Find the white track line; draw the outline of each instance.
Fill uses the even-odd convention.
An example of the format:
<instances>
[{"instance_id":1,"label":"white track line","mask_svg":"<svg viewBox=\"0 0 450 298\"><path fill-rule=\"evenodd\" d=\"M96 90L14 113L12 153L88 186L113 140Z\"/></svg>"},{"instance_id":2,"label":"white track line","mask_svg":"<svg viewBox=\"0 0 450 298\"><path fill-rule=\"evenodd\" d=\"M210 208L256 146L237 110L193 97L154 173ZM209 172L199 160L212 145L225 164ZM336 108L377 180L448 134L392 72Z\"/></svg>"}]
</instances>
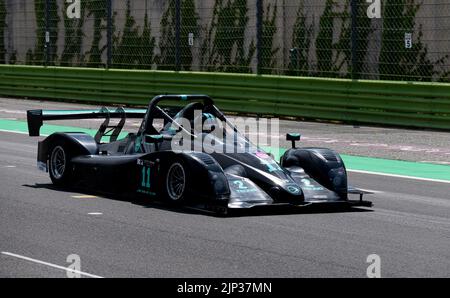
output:
<instances>
[{"instance_id":1,"label":"white track line","mask_svg":"<svg viewBox=\"0 0 450 298\"><path fill-rule=\"evenodd\" d=\"M61 266L46 262L27 257L21 255L15 254L8 252L0 252L4 255L5 255L17 258L28 261L58 269L73 273L79 274L87 277L96 278L103 278L103 277L76 270L71 269Z\"/></svg>"},{"instance_id":2,"label":"white track line","mask_svg":"<svg viewBox=\"0 0 450 298\"><path fill-rule=\"evenodd\" d=\"M88 195L75 195L71 196L72 198L79 199L93 199L98 198L98 196Z\"/></svg>"},{"instance_id":3,"label":"white track line","mask_svg":"<svg viewBox=\"0 0 450 298\"><path fill-rule=\"evenodd\" d=\"M22 110L14 110L4 109L0 109L0 112L12 114L26 114L26 112Z\"/></svg>"},{"instance_id":4,"label":"white track line","mask_svg":"<svg viewBox=\"0 0 450 298\"><path fill-rule=\"evenodd\" d=\"M9 130L0 129L0 132L6 132L11 133L24 134L28 135L28 132L21 132L17 131Z\"/></svg>"},{"instance_id":5,"label":"white track line","mask_svg":"<svg viewBox=\"0 0 450 298\"><path fill-rule=\"evenodd\" d=\"M422 181L433 182L443 183L450 184L450 181L446 180L432 179L428 178L424 178L409 176L401 175L391 174L376 172L367 171L357 170L353 170L349 169L346 171L351 172L364 174L373 175L382 176L399 178L406 179L418 180Z\"/></svg>"},{"instance_id":6,"label":"white track line","mask_svg":"<svg viewBox=\"0 0 450 298\"><path fill-rule=\"evenodd\" d=\"M28 132L24 132L13 130L8 130L0 129L0 132L14 133L18 134L29 135L29 133ZM47 137L50 135L44 134L40 134L40 137Z\"/></svg>"}]
</instances>

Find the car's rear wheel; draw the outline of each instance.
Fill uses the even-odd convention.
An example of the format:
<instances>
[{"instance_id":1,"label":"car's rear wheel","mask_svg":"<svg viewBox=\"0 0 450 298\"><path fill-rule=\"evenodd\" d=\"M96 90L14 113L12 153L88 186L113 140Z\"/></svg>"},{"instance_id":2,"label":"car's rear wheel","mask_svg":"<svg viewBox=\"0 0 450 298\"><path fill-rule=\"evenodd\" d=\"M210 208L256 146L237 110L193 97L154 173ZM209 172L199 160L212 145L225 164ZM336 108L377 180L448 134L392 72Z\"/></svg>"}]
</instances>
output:
<instances>
[{"instance_id":1,"label":"car's rear wheel","mask_svg":"<svg viewBox=\"0 0 450 298\"><path fill-rule=\"evenodd\" d=\"M165 196L169 203L179 204L185 201L187 196L188 188L188 175L186 167L182 161L174 161L169 167L166 175L165 184L164 182L165 190Z\"/></svg>"},{"instance_id":2,"label":"car's rear wheel","mask_svg":"<svg viewBox=\"0 0 450 298\"><path fill-rule=\"evenodd\" d=\"M70 152L65 144L61 142L57 142L59 143L54 144L50 150L49 165L49 174L52 181L54 185L61 186L66 186L71 178L72 172L70 160L71 156Z\"/></svg>"}]
</instances>

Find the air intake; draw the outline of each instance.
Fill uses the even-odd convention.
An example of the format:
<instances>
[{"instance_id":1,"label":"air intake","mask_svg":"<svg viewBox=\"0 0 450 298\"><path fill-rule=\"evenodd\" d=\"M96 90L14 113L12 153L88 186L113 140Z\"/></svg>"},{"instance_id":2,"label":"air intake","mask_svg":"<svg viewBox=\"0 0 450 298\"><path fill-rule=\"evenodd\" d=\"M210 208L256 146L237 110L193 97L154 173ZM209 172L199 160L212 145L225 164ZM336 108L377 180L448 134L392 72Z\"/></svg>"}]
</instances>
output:
<instances>
[{"instance_id":1,"label":"air intake","mask_svg":"<svg viewBox=\"0 0 450 298\"><path fill-rule=\"evenodd\" d=\"M211 156L204 154L199 154L197 155L196 155L201 161L207 165L212 165L216 164L216 162Z\"/></svg>"},{"instance_id":2,"label":"air intake","mask_svg":"<svg viewBox=\"0 0 450 298\"><path fill-rule=\"evenodd\" d=\"M320 149L315 151L322 156L329 162L338 162L339 160L337 156L337 154L330 150L323 149L323 150Z\"/></svg>"}]
</instances>

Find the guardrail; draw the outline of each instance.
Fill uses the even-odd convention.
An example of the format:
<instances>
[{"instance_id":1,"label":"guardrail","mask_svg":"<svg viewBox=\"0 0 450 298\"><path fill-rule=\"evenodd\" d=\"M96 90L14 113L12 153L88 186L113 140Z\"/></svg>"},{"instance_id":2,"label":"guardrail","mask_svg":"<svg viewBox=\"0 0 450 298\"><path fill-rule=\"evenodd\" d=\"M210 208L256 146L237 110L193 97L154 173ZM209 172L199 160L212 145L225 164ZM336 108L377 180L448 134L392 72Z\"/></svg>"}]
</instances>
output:
<instances>
[{"instance_id":1,"label":"guardrail","mask_svg":"<svg viewBox=\"0 0 450 298\"><path fill-rule=\"evenodd\" d=\"M337 79L273 76L262 76L242 74L123 70L113 70L77 68L0 65L0 95L42 99L69 100L136 105L146 105L151 97L160 94L207 94L214 98L222 110L242 113L300 117L301 118L335 120L356 123L378 124L450 130L450 84L382 81L357 81Z\"/></svg>"}]
</instances>

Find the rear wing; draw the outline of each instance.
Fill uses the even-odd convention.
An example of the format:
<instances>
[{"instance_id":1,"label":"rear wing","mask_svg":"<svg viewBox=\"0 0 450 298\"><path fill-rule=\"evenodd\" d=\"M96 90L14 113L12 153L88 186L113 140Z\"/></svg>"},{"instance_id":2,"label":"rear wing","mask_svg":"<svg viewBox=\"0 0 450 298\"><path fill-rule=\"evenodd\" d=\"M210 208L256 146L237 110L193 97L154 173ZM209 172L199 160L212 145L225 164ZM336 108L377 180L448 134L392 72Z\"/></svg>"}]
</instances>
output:
<instances>
[{"instance_id":1,"label":"rear wing","mask_svg":"<svg viewBox=\"0 0 450 298\"><path fill-rule=\"evenodd\" d=\"M133 118L138 119L144 117L147 111L146 109L125 109L120 107L113 111L112 111L104 107L99 110L27 110L27 119L29 134L29 136L40 136L40 130L44 121L65 120L94 119L105 119L105 121L102 125L99 131L103 130L103 132L108 128L114 128L114 134L119 134L127 118ZM122 119L117 126L109 126L109 119Z\"/></svg>"}]
</instances>

